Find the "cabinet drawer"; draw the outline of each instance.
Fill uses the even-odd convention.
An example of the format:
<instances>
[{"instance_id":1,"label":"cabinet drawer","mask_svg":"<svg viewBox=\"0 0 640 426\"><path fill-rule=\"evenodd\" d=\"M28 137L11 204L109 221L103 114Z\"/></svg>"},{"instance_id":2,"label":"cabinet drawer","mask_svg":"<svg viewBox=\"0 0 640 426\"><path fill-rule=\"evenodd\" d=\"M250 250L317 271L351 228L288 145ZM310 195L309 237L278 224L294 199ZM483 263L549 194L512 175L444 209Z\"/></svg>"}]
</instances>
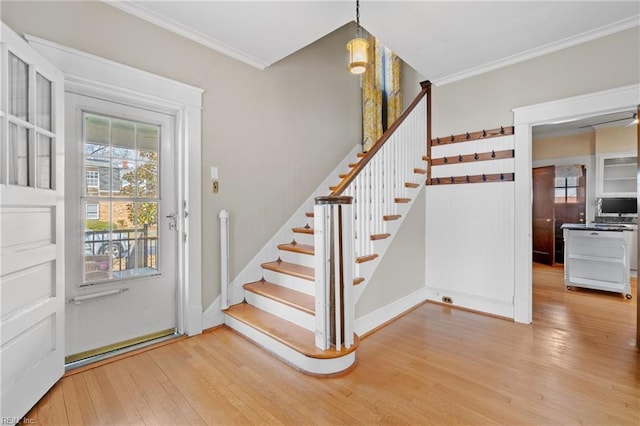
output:
<instances>
[{"instance_id":1,"label":"cabinet drawer","mask_svg":"<svg viewBox=\"0 0 640 426\"><path fill-rule=\"evenodd\" d=\"M569 236L570 253L575 255L623 260L625 252L624 239L622 233L612 232L586 231L581 231L573 233Z\"/></svg>"}]
</instances>

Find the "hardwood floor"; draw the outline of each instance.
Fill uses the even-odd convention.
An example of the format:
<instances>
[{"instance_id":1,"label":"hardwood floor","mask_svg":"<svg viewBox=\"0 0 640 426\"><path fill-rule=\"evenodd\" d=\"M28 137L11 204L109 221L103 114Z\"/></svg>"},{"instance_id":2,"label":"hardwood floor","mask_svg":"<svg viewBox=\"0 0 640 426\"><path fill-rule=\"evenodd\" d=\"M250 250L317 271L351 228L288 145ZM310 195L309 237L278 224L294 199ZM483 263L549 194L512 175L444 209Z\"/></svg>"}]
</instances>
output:
<instances>
[{"instance_id":1,"label":"hardwood floor","mask_svg":"<svg viewBox=\"0 0 640 426\"><path fill-rule=\"evenodd\" d=\"M326 379L307 376L287 366L228 329L222 328L64 378L27 414L28 423L37 425L126 424L502 424L514 425L535 424L640 424L640 354L635 348L636 280L633 284L634 299L629 301L616 294L587 290L566 291L562 283L562 268L534 265L534 324L524 325L428 302L361 341L356 368L344 376Z\"/></svg>"}]
</instances>

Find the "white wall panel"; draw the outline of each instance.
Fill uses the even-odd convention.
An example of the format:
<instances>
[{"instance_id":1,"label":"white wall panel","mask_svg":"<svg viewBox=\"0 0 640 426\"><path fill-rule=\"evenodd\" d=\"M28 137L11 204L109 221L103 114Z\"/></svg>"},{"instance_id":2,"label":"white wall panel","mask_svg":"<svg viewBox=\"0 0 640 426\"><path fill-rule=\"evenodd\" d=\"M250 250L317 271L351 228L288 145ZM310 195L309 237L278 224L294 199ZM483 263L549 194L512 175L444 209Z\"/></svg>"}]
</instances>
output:
<instances>
[{"instance_id":1,"label":"white wall panel","mask_svg":"<svg viewBox=\"0 0 640 426\"><path fill-rule=\"evenodd\" d=\"M55 275L54 260L19 272L2 276L2 286L0 287L2 319L10 316L16 311L55 295L54 282L55 284ZM25 291L25 286L29 288Z\"/></svg>"},{"instance_id":2,"label":"white wall panel","mask_svg":"<svg viewBox=\"0 0 640 426\"><path fill-rule=\"evenodd\" d=\"M2 237L2 249L20 247L18 246L31 247L53 243L53 208L27 208L13 207L11 208L3 208L0 213L2 218L0 226Z\"/></svg>"},{"instance_id":3,"label":"white wall panel","mask_svg":"<svg viewBox=\"0 0 640 426\"><path fill-rule=\"evenodd\" d=\"M441 301L440 297L446 295L453 297L453 304L481 310L504 316L511 316L514 290L514 182L509 182L428 186L426 200L426 282L428 288L434 290L428 293L431 300ZM456 301L455 294L465 294L464 299Z\"/></svg>"},{"instance_id":4,"label":"white wall panel","mask_svg":"<svg viewBox=\"0 0 640 426\"><path fill-rule=\"evenodd\" d=\"M9 384L15 381L23 374L43 358L47 353L51 352L55 349L56 331L56 324L55 315L49 315L41 321L11 340L2 345L0 349L0 357L2 360L2 389L7 388Z\"/></svg>"}]
</instances>

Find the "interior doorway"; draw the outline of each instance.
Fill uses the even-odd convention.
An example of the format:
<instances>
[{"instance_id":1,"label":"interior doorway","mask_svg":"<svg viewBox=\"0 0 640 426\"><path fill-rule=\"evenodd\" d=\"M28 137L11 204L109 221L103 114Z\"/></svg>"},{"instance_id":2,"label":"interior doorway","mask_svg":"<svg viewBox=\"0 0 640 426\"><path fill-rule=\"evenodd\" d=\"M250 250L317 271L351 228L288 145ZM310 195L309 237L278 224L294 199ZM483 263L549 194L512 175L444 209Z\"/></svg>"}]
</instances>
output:
<instances>
[{"instance_id":1,"label":"interior doorway","mask_svg":"<svg viewBox=\"0 0 640 426\"><path fill-rule=\"evenodd\" d=\"M516 184L516 202L515 234L516 244L514 318L517 322L531 323L533 303L532 296L532 251L531 226L532 214L531 209L532 129L539 125L566 122L592 116L625 111L637 111L640 103L640 85L636 84L615 89L514 109L515 136L517 145L522 147L524 152L516 162L515 173L522 177Z\"/></svg>"}]
</instances>

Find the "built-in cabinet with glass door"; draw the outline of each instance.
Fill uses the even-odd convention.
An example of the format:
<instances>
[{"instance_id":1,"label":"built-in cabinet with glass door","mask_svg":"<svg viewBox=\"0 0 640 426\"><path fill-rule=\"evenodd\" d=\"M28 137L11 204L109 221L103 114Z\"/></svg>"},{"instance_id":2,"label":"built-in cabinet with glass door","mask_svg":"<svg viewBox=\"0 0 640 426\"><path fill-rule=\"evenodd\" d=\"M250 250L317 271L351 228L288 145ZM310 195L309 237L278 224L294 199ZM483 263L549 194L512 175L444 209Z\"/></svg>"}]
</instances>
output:
<instances>
[{"instance_id":1,"label":"built-in cabinet with glass door","mask_svg":"<svg viewBox=\"0 0 640 426\"><path fill-rule=\"evenodd\" d=\"M597 176L596 197L602 198L613 197L626 197L635 198L637 194L637 154L633 152L625 153L610 153L597 155Z\"/></svg>"}]
</instances>

